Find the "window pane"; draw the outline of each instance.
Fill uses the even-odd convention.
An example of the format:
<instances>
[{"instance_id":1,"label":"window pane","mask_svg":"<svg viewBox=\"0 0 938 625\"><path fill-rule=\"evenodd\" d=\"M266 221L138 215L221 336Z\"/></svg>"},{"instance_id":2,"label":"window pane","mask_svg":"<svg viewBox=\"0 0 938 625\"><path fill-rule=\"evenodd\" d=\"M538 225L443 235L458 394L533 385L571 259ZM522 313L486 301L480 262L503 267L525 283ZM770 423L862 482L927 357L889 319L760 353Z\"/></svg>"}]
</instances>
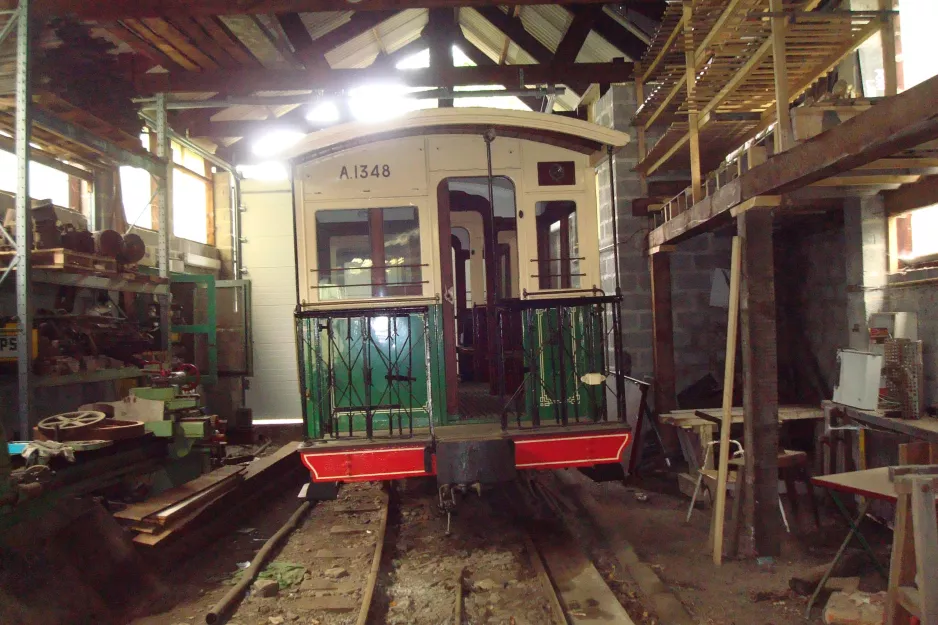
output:
<instances>
[{"instance_id":1,"label":"window pane","mask_svg":"<svg viewBox=\"0 0 938 625\"><path fill-rule=\"evenodd\" d=\"M413 207L324 210L316 213L318 282L320 300L350 299L391 296L420 295L422 291L422 275L419 228L417 209Z\"/></svg>"},{"instance_id":2,"label":"window pane","mask_svg":"<svg viewBox=\"0 0 938 625\"><path fill-rule=\"evenodd\" d=\"M203 180L176 168L173 172L173 232L175 236L202 243L207 243L207 183Z\"/></svg>"},{"instance_id":3,"label":"window pane","mask_svg":"<svg viewBox=\"0 0 938 625\"><path fill-rule=\"evenodd\" d=\"M561 289L580 288L581 282L576 220L576 203L571 201L549 201L536 203L536 225L538 249L538 267L539 289Z\"/></svg>"},{"instance_id":4,"label":"window pane","mask_svg":"<svg viewBox=\"0 0 938 625\"><path fill-rule=\"evenodd\" d=\"M911 224L911 257L917 257L938 254L938 204L914 211L910 214Z\"/></svg>"},{"instance_id":5,"label":"window pane","mask_svg":"<svg viewBox=\"0 0 938 625\"><path fill-rule=\"evenodd\" d=\"M155 225L152 216L151 198L155 201L152 191L150 174L142 169L124 166L119 169L120 173L121 191L123 205L126 219L129 224L148 229L154 229Z\"/></svg>"},{"instance_id":6,"label":"window pane","mask_svg":"<svg viewBox=\"0 0 938 625\"><path fill-rule=\"evenodd\" d=\"M385 295L393 296L416 295L422 294L421 274L421 258L418 216L416 207L373 209L383 213L383 223L385 279L387 286ZM375 295L383 294L376 291Z\"/></svg>"},{"instance_id":7,"label":"window pane","mask_svg":"<svg viewBox=\"0 0 938 625\"><path fill-rule=\"evenodd\" d=\"M41 200L50 199L53 204L63 207L69 207L69 176L65 173L36 162L31 162L29 168L29 193L31 198ZM15 154L0 150L0 190L15 194L17 187L17 160Z\"/></svg>"}]
</instances>

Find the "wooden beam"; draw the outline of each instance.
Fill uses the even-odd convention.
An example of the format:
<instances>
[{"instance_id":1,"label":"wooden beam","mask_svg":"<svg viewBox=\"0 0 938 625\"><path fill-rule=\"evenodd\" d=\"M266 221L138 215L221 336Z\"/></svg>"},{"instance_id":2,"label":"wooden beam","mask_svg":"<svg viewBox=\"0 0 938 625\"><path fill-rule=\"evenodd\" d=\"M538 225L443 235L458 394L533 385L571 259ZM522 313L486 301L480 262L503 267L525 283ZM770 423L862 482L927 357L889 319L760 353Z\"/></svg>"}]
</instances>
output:
<instances>
[{"instance_id":1,"label":"wooden beam","mask_svg":"<svg viewBox=\"0 0 938 625\"><path fill-rule=\"evenodd\" d=\"M771 209L749 210L736 218L742 250L741 329L743 372L744 441L746 472L743 487L744 526L741 549L743 555L776 556L780 554L782 527L778 503L778 372L773 237L773 215Z\"/></svg>"},{"instance_id":2,"label":"wooden beam","mask_svg":"<svg viewBox=\"0 0 938 625\"><path fill-rule=\"evenodd\" d=\"M728 212L731 208L752 197L790 192L938 138L938 112L933 105L938 99L938 77L933 77L881 104L876 105L852 118L746 172L694 206L651 232L649 236L649 247L680 240L714 224L710 221Z\"/></svg>"},{"instance_id":3,"label":"wooden beam","mask_svg":"<svg viewBox=\"0 0 938 625\"><path fill-rule=\"evenodd\" d=\"M292 13L280 14L276 16L282 30L292 46L298 59L307 67L321 67L325 65L325 59L319 54L314 53L316 47L309 32L298 13Z\"/></svg>"},{"instance_id":4,"label":"wooden beam","mask_svg":"<svg viewBox=\"0 0 938 625\"><path fill-rule=\"evenodd\" d=\"M633 61L641 60L647 49L648 45L626 28L621 25L618 21L603 10L599 14L593 26L593 31ZM575 6L570 9L576 14L586 7Z\"/></svg>"},{"instance_id":5,"label":"wooden beam","mask_svg":"<svg viewBox=\"0 0 938 625\"><path fill-rule=\"evenodd\" d=\"M260 62L244 45L216 16L197 16L192 18L197 23L205 30L207 34L241 65L249 68L254 67L260 67Z\"/></svg>"},{"instance_id":6,"label":"wooden beam","mask_svg":"<svg viewBox=\"0 0 938 625\"><path fill-rule=\"evenodd\" d=\"M138 77L138 91L142 94L198 92L225 92L232 95L271 90L323 89L329 90L346 89L378 79L392 78L408 86L438 87L438 75L431 69L419 69L397 72L367 68L363 69L297 70L252 70L232 71L153 73ZM476 85L502 85L513 87L523 84L559 84L605 82L628 82L632 76L632 64L624 62L539 65L457 67L452 70L453 86Z\"/></svg>"},{"instance_id":7,"label":"wooden beam","mask_svg":"<svg viewBox=\"0 0 938 625\"><path fill-rule=\"evenodd\" d=\"M553 60L553 53L525 29L520 18L508 15L495 6L478 7L477 11L488 21L507 36L517 45L531 56L539 63L547 64ZM603 81L590 81L594 83Z\"/></svg>"},{"instance_id":8,"label":"wooden beam","mask_svg":"<svg viewBox=\"0 0 938 625\"><path fill-rule=\"evenodd\" d=\"M502 63L497 63L465 37L461 30L457 30L454 39L454 44L474 63L478 66L491 67ZM541 109L541 101L545 99L531 96L518 97L527 107L533 111L537 111Z\"/></svg>"},{"instance_id":9,"label":"wooden beam","mask_svg":"<svg viewBox=\"0 0 938 625\"><path fill-rule=\"evenodd\" d=\"M687 96L690 160L691 183L693 201L698 202L703 198L700 156L699 129L699 113L696 101L696 71L695 50L692 23L692 4L690 0L685 0L683 8L685 67L686 90Z\"/></svg>"},{"instance_id":10,"label":"wooden beam","mask_svg":"<svg viewBox=\"0 0 938 625\"><path fill-rule=\"evenodd\" d=\"M651 277L652 305L654 386L655 411L661 414L677 409L673 327L672 294L670 255L664 251L650 255L649 261Z\"/></svg>"},{"instance_id":11,"label":"wooden beam","mask_svg":"<svg viewBox=\"0 0 938 625\"><path fill-rule=\"evenodd\" d=\"M898 216L916 209L938 204L938 176L927 176L917 182L893 191L888 191L883 194L884 203L888 216Z\"/></svg>"},{"instance_id":12,"label":"wooden beam","mask_svg":"<svg viewBox=\"0 0 938 625\"><path fill-rule=\"evenodd\" d=\"M195 46L208 55L219 65L224 68L233 69L240 67L241 63L227 50L208 34L204 28L192 18L181 15L175 17L170 21L172 25L191 39Z\"/></svg>"},{"instance_id":13,"label":"wooden beam","mask_svg":"<svg viewBox=\"0 0 938 625\"><path fill-rule=\"evenodd\" d=\"M571 7L573 18L564 34L553 55L553 62L566 63L574 63L589 34L603 12L603 5L588 5L579 7Z\"/></svg>"},{"instance_id":14,"label":"wooden beam","mask_svg":"<svg viewBox=\"0 0 938 625\"><path fill-rule=\"evenodd\" d=\"M252 15L250 18L262 34L284 60L289 65L296 69L304 69L304 64L296 55L286 35L282 30L278 21L271 15L268 21L261 20L259 15Z\"/></svg>"},{"instance_id":15,"label":"wooden beam","mask_svg":"<svg viewBox=\"0 0 938 625\"><path fill-rule=\"evenodd\" d=\"M173 66L190 71L200 71L200 66L181 52L174 46L155 33L145 24L139 20L128 19L121 22L123 27L140 39L156 49L164 56L172 60Z\"/></svg>"},{"instance_id":16,"label":"wooden beam","mask_svg":"<svg viewBox=\"0 0 938 625\"><path fill-rule=\"evenodd\" d=\"M896 95L898 91L898 77L896 56L897 52L895 23L893 14L888 12L883 20L881 34L882 60L883 64L885 87L884 96L890 96ZM895 9L895 0L879 0L879 10L890 12Z\"/></svg>"},{"instance_id":17,"label":"wooden beam","mask_svg":"<svg viewBox=\"0 0 938 625\"><path fill-rule=\"evenodd\" d=\"M382 11L357 11L349 21L330 31L314 41L316 55L324 55L335 48L377 27L383 22L395 15L398 11L388 10Z\"/></svg>"},{"instance_id":18,"label":"wooden beam","mask_svg":"<svg viewBox=\"0 0 938 625\"><path fill-rule=\"evenodd\" d=\"M453 66L453 59L452 48L454 44L453 37L455 26L453 10L448 9L429 9L428 23L425 29L426 37L430 45L429 51L430 55L429 64L431 69L439 78L439 87L452 88L450 77ZM444 108L453 107L453 98L438 100L438 106Z\"/></svg>"},{"instance_id":19,"label":"wooden beam","mask_svg":"<svg viewBox=\"0 0 938 625\"><path fill-rule=\"evenodd\" d=\"M112 20L125 18L162 17L183 14L194 16L225 15L240 15L264 13L275 14L297 12L345 11L351 9L362 11L400 9L404 5L398 0L372 0L351 6L347 0L37 0L35 10L38 17L73 16L81 19ZM406 3L406 8L433 8L484 7L491 6L491 0L417 0ZM498 4L508 6L539 5L544 4L544 0L500 0ZM559 0L553 4L573 4L606 3L607 0ZM648 5L657 9L662 4L660 0L630 0L629 5ZM17 0L0 0L0 9L12 10L17 8Z\"/></svg>"},{"instance_id":20,"label":"wooden beam","mask_svg":"<svg viewBox=\"0 0 938 625\"><path fill-rule=\"evenodd\" d=\"M168 70L178 70L193 69L192 67L184 68L175 60L160 50L150 42L140 37L137 33L118 23L111 25L103 25L102 28L118 40L127 44L134 52L142 55L150 59L150 60Z\"/></svg>"},{"instance_id":21,"label":"wooden beam","mask_svg":"<svg viewBox=\"0 0 938 625\"><path fill-rule=\"evenodd\" d=\"M216 61L205 53L198 45L194 45L192 41L167 21L162 19L145 19L141 21L148 29L174 47L200 67L209 70L216 69L220 66Z\"/></svg>"},{"instance_id":22,"label":"wooden beam","mask_svg":"<svg viewBox=\"0 0 938 625\"><path fill-rule=\"evenodd\" d=\"M789 84L786 60L786 52L785 33L787 29L786 18L781 16L784 12L782 0L770 0L769 5L772 12L778 15L771 18L771 35L773 54L773 68L776 102L776 118L777 124L775 134L776 152L781 152L790 148L793 140L793 134L791 116L789 110L789 99L788 90Z\"/></svg>"}]
</instances>

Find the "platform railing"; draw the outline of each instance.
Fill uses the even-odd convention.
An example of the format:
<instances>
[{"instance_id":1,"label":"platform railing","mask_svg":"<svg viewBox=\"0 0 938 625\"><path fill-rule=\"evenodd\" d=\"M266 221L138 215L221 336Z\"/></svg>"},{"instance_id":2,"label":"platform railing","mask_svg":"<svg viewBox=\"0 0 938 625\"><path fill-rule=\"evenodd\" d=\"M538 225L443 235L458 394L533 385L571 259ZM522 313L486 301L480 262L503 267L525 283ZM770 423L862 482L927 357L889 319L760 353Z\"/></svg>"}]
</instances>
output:
<instances>
[{"instance_id":1,"label":"platform railing","mask_svg":"<svg viewBox=\"0 0 938 625\"><path fill-rule=\"evenodd\" d=\"M429 307L420 306L404 308L301 311L296 314L298 355L306 421L313 420L312 435L333 437L352 436L363 431L370 440L379 430L396 437L412 436L415 426L430 424L432 409L430 346L431 336Z\"/></svg>"},{"instance_id":2,"label":"platform railing","mask_svg":"<svg viewBox=\"0 0 938 625\"><path fill-rule=\"evenodd\" d=\"M509 399L501 416L502 429L507 429L512 421L518 428L538 428L545 425L563 426L625 420L625 396L622 354L614 338L621 330L618 301L614 296L564 297L553 299L531 299L509 302L500 311L499 319L502 324L520 315L523 347L524 378L522 383Z\"/></svg>"}]
</instances>

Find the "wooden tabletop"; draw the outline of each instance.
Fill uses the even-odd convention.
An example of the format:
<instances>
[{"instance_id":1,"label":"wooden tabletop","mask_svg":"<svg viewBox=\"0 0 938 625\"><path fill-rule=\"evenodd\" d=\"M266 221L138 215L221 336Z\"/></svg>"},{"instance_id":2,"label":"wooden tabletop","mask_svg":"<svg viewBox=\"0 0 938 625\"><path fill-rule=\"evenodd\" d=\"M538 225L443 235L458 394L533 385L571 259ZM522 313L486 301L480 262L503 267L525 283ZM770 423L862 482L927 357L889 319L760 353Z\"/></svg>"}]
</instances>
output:
<instances>
[{"instance_id":1,"label":"wooden tabletop","mask_svg":"<svg viewBox=\"0 0 938 625\"><path fill-rule=\"evenodd\" d=\"M891 502L895 502L897 498L895 486L889 479L888 467L881 467L872 469L821 476L812 478L812 483L827 489Z\"/></svg>"},{"instance_id":2,"label":"wooden tabletop","mask_svg":"<svg viewBox=\"0 0 938 625\"><path fill-rule=\"evenodd\" d=\"M938 419L931 417L925 417L914 420L893 418L884 416L880 411L866 411L837 404L833 405L844 411L849 418L870 426L903 434L928 442L938 443Z\"/></svg>"},{"instance_id":3,"label":"wooden tabletop","mask_svg":"<svg viewBox=\"0 0 938 625\"><path fill-rule=\"evenodd\" d=\"M722 409L718 408L705 409L693 410L694 409L673 411L660 416L660 422L667 424L687 428L706 425L715 427L717 422L722 421ZM824 415L822 408L807 406L780 406L779 411L779 422L806 419L822 419ZM732 412L732 423L743 423L743 407L733 407ZM708 418L697 416L697 412L705 414Z\"/></svg>"}]
</instances>

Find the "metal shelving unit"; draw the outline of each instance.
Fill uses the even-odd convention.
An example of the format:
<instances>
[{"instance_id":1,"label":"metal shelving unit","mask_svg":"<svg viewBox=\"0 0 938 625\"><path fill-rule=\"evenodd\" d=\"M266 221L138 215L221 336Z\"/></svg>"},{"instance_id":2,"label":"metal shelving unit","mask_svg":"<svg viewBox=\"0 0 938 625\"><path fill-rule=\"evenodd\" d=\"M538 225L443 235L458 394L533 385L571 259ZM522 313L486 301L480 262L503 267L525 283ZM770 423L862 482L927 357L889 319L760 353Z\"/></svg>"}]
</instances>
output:
<instances>
[{"instance_id":1,"label":"metal shelving unit","mask_svg":"<svg viewBox=\"0 0 938 625\"><path fill-rule=\"evenodd\" d=\"M17 253L9 266L0 276L0 283L15 269L17 317L17 378L19 429L22 437L29 438L33 421L32 395L35 388L137 377L139 369L130 368L52 377L37 377L32 374L33 312L29 287L36 282L91 288L157 294L160 298L163 328L170 327L169 250L171 226L171 200L172 163L165 97L160 94L156 101L157 158L137 153L117 145L71 122L34 107L31 79L32 47L35 43L33 8L33 0L20 0L16 9L0 13L11 16L0 31L0 43L16 30L15 129L15 153L17 161L16 217L15 236L11 238L4 228L0 231ZM158 221L159 227L158 265L162 283L31 269L32 241L28 169L31 153L31 132L34 124L51 131L67 140L93 147L108 160L143 168L157 180ZM164 350L168 353L170 333L164 331Z\"/></svg>"}]
</instances>

